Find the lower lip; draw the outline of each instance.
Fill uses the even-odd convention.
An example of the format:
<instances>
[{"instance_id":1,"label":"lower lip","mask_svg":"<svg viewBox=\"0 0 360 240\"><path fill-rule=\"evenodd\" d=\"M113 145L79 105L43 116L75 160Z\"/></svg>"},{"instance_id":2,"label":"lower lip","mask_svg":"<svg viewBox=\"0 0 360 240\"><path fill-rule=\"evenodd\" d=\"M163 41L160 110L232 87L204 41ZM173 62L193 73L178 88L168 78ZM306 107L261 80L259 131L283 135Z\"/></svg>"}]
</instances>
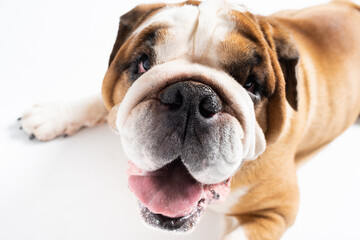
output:
<instances>
[{"instance_id":1,"label":"lower lip","mask_svg":"<svg viewBox=\"0 0 360 240\"><path fill-rule=\"evenodd\" d=\"M193 212L185 216L176 218L171 218L158 214L152 213L145 207L139 202L142 217L145 222L151 226L154 227L169 231L182 232L188 232L196 225L204 211L204 205L200 204L201 200L200 200L197 207L193 211Z\"/></svg>"}]
</instances>

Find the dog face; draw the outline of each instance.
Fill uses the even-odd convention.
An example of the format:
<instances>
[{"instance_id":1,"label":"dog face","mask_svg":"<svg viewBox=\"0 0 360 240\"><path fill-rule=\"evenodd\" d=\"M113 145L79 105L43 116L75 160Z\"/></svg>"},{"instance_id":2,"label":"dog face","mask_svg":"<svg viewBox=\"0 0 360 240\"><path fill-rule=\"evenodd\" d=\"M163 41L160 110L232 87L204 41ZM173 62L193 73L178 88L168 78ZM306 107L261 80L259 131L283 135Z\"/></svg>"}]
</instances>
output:
<instances>
[{"instance_id":1,"label":"dog face","mask_svg":"<svg viewBox=\"0 0 360 240\"><path fill-rule=\"evenodd\" d=\"M264 18L254 16L241 7L225 1L214 1L210 0L202 3L192 1L170 5L163 4L141 5L129 12L121 18L118 34L110 60L109 68L103 83L103 96L107 107L111 110L109 122L120 134L125 153L130 160L129 175L129 187L139 200L142 214L146 222L153 226L169 230L188 231L195 225L207 205L224 201L230 189L230 179L241 167L244 161L255 160L265 149L266 145L275 142L284 126L285 119L286 97L293 108L297 108L295 68L298 57L297 52L286 32Z\"/></svg>"}]
</instances>

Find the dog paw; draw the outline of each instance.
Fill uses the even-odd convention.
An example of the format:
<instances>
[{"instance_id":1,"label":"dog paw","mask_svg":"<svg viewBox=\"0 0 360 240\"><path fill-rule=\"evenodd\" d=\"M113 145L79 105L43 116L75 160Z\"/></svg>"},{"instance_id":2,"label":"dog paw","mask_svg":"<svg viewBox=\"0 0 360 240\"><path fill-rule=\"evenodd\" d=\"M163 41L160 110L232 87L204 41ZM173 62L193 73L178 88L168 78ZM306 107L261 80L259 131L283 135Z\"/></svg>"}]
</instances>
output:
<instances>
[{"instance_id":1,"label":"dog paw","mask_svg":"<svg viewBox=\"0 0 360 240\"><path fill-rule=\"evenodd\" d=\"M20 121L20 129L25 131L29 136L29 140L37 139L41 141L48 141L60 136L64 136L65 137L71 135L80 129L83 125L82 120L76 117L76 113L72 107L68 105L48 104L46 105L35 105L23 114L24 115L17 120Z\"/></svg>"},{"instance_id":2,"label":"dog paw","mask_svg":"<svg viewBox=\"0 0 360 240\"><path fill-rule=\"evenodd\" d=\"M35 139L35 138L41 141L48 141L60 136L66 137L74 134L80 129L84 127L92 127L99 124L104 123L107 119L108 112L104 105L100 95L92 96L91 97L72 102L60 104L55 103L51 104L35 105L23 114L24 115L17 120L20 121L20 129L24 130L29 136L30 140Z\"/></svg>"},{"instance_id":3,"label":"dog paw","mask_svg":"<svg viewBox=\"0 0 360 240\"><path fill-rule=\"evenodd\" d=\"M247 238L243 228L242 227L238 227L233 231L231 232L222 239L225 240L248 240L248 238Z\"/></svg>"}]
</instances>

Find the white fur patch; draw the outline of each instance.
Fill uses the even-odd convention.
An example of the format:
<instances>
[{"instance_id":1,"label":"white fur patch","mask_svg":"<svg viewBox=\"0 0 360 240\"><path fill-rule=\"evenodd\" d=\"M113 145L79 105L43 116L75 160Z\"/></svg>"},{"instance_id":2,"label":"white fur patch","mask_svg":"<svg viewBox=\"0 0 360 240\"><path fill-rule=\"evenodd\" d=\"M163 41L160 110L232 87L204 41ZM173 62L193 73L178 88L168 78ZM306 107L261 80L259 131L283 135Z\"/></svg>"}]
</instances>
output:
<instances>
[{"instance_id":1,"label":"white fur patch","mask_svg":"<svg viewBox=\"0 0 360 240\"><path fill-rule=\"evenodd\" d=\"M167 62L174 59L185 58L191 59L201 63L206 62L207 66L217 67L217 45L225 39L226 35L234 30L235 26L235 21L229 16L229 11L233 10L238 11L244 11L243 7L230 1L222 0L206 0L198 6L185 5L180 7L166 7L158 13L147 20L133 34L137 35L150 25L165 24L169 27L167 33L167 42L155 46L156 55L159 63Z\"/></svg>"},{"instance_id":2,"label":"white fur patch","mask_svg":"<svg viewBox=\"0 0 360 240\"><path fill-rule=\"evenodd\" d=\"M216 47L218 43L225 40L225 36L234 29L235 23L230 19L229 15L230 7L226 1L218 1L210 0L202 3L199 7L199 14L196 33L194 36L194 43L193 48L195 57L200 61L206 58L206 60L212 59L216 59Z\"/></svg>"}]
</instances>

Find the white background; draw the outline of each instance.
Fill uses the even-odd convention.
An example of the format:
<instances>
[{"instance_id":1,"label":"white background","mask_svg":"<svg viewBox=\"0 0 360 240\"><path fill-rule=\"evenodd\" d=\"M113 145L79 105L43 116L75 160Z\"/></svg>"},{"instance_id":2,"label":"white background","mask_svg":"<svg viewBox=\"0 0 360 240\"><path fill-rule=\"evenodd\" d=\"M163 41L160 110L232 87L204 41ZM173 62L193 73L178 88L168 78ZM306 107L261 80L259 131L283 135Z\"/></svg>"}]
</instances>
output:
<instances>
[{"instance_id":1,"label":"white background","mask_svg":"<svg viewBox=\"0 0 360 240\"><path fill-rule=\"evenodd\" d=\"M128 2L109 0L96 1L84 0L42 0L24 1L0 0L0 187L0 240L21 239L47 240L80 239L92 240L99 239L163 239L190 240L201 239L214 240L220 238L222 222L221 215L208 211L198 227L191 235L179 236L152 230L142 226L135 200L127 188L125 173L126 169L126 160L123 155L118 137L105 126L82 130L75 136L46 143L31 141L20 129L16 119L33 104L49 101L65 101L99 92L111 50L116 36L119 16L141 1ZM283 239L360 239L359 225L360 199L360 125L354 125L334 142L298 171L301 194L301 205L297 220L294 226L288 230ZM244 4L257 13L268 14L281 9L299 8L325 2L321 0L284 1L244 0Z\"/></svg>"}]
</instances>

